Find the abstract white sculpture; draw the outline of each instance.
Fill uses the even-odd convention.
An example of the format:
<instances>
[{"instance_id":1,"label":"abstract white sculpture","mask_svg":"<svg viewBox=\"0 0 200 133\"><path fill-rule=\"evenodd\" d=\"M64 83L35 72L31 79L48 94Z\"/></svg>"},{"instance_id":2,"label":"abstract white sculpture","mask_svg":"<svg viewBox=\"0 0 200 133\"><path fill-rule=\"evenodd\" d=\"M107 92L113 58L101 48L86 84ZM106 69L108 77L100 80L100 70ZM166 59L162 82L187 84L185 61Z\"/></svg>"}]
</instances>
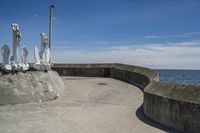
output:
<instances>
[{"instance_id":1,"label":"abstract white sculpture","mask_svg":"<svg viewBox=\"0 0 200 133\"><path fill-rule=\"evenodd\" d=\"M51 53L50 48L47 48L46 52L45 56L46 54L46 61L47 65L51 65L50 64Z\"/></svg>"},{"instance_id":2,"label":"abstract white sculpture","mask_svg":"<svg viewBox=\"0 0 200 133\"><path fill-rule=\"evenodd\" d=\"M13 37L13 53L12 57L13 55L12 59L13 57L12 62L14 64L18 64L19 62L19 58L18 60L19 54L18 56L19 52L19 48L21 39L21 35L18 24L13 23L11 26L12 27Z\"/></svg>"},{"instance_id":3,"label":"abstract white sculpture","mask_svg":"<svg viewBox=\"0 0 200 133\"><path fill-rule=\"evenodd\" d=\"M21 58L19 58L19 52L20 54L19 50L21 38L21 34L19 29L19 25L14 23L11 25L13 36L13 54L10 59L11 62L9 64L9 59L10 51L9 47L6 45L3 46L1 51L3 58L3 63L1 67L6 71L25 71L29 69L29 64L27 63L28 49L25 47L24 46L21 50Z\"/></svg>"},{"instance_id":4,"label":"abstract white sculpture","mask_svg":"<svg viewBox=\"0 0 200 133\"><path fill-rule=\"evenodd\" d=\"M36 60L36 62L37 63L33 64L33 66L36 70L45 71L50 70L51 68L50 62L51 58L51 46L52 30L52 18L53 10L54 6L52 5L50 5L49 12L49 41L47 38L45 34L43 33L40 34L41 38L41 45L40 52L37 47L35 47L34 56ZM48 48L45 47L48 45ZM46 48L46 53L45 51Z\"/></svg>"},{"instance_id":5,"label":"abstract white sculpture","mask_svg":"<svg viewBox=\"0 0 200 133\"><path fill-rule=\"evenodd\" d=\"M22 70L28 70L29 69L29 65L27 60L28 54L28 49L25 47L23 47L21 51L22 58L21 56L21 62Z\"/></svg>"},{"instance_id":6,"label":"abstract white sculpture","mask_svg":"<svg viewBox=\"0 0 200 133\"><path fill-rule=\"evenodd\" d=\"M1 53L3 57L2 69L3 68L7 69L5 70L10 70L11 72L12 68L10 64L9 65L9 60L10 50L8 46L6 45L4 45L1 50Z\"/></svg>"},{"instance_id":7,"label":"abstract white sculpture","mask_svg":"<svg viewBox=\"0 0 200 133\"><path fill-rule=\"evenodd\" d=\"M36 61L36 63L34 64L39 65L50 65L50 50L48 47L46 50L46 48L48 45L48 39L44 33L42 33L40 34L41 40L41 45L40 52L36 46L35 49L34 53Z\"/></svg>"}]
</instances>

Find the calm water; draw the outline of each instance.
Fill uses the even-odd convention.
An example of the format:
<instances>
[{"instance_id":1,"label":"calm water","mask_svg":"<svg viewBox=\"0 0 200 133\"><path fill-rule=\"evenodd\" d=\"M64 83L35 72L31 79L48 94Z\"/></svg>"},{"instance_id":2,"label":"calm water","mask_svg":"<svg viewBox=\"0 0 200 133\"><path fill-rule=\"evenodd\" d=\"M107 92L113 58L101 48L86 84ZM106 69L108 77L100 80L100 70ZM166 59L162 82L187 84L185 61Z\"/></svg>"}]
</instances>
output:
<instances>
[{"instance_id":1,"label":"calm water","mask_svg":"<svg viewBox=\"0 0 200 133\"><path fill-rule=\"evenodd\" d=\"M160 77L160 81L168 82L173 83L185 84L194 85L199 85L200 87L200 70L165 70L167 69L163 70L159 69L160 70L155 70L159 72Z\"/></svg>"}]
</instances>

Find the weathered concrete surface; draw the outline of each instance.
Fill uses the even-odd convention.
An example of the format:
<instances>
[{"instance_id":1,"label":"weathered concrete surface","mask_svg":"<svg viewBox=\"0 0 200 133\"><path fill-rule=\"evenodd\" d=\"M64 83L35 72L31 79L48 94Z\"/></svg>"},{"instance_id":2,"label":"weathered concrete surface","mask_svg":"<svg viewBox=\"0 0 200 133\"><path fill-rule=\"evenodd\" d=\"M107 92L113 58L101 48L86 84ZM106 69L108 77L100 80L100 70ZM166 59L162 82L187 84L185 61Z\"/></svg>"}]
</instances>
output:
<instances>
[{"instance_id":1,"label":"weathered concrete surface","mask_svg":"<svg viewBox=\"0 0 200 133\"><path fill-rule=\"evenodd\" d=\"M143 99L143 95L142 91L138 88L132 85L114 79L106 78L84 78L66 77L62 77L64 81L66 88L65 92L56 100L40 103L34 103L11 105L0 106L0 132L5 133L9 132L24 133L30 132L33 133L140 133L173 132L173 131L164 128L148 120L143 116L139 107L141 106ZM156 126L157 128L153 127Z\"/></svg>"},{"instance_id":2,"label":"weathered concrete surface","mask_svg":"<svg viewBox=\"0 0 200 133\"><path fill-rule=\"evenodd\" d=\"M10 74L4 74L0 71L0 105L11 104L34 102L51 100L56 98L58 93L59 94L64 91L64 84L63 82L57 73L58 72L52 71L45 72L39 71L29 71L25 72L17 72Z\"/></svg>"},{"instance_id":3,"label":"weathered concrete surface","mask_svg":"<svg viewBox=\"0 0 200 133\"><path fill-rule=\"evenodd\" d=\"M200 127L200 87L196 86L187 85L183 85L164 83L153 81L145 88L144 93L144 111L145 115L152 119L170 127L177 129L183 132L199 133Z\"/></svg>"},{"instance_id":4,"label":"weathered concrete surface","mask_svg":"<svg viewBox=\"0 0 200 133\"><path fill-rule=\"evenodd\" d=\"M200 86L194 86L182 85L166 83L159 82L159 77L158 73L154 70L147 68L129 65L115 63L113 64L55 64L52 69L56 70L61 75L84 76L110 77L116 79L129 83L141 88L144 94L144 100L143 109L145 116L166 126L171 127L177 130L184 132L199 133L200 129Z\"/></svg>"},{"instance_id":5,"label":"weathered concrete surface","mask_svg":"<svg viewBox=\"0 0 200 133\"><path fill-rule=\"evenodd\" d=\"M66 64L68 65L64 64L54 64L52 67L53 70L57 71L59 75L66 76L76 76L93 77L110 77L110 69L112 66L112 64Z\"/></svg>"}]
</instances>

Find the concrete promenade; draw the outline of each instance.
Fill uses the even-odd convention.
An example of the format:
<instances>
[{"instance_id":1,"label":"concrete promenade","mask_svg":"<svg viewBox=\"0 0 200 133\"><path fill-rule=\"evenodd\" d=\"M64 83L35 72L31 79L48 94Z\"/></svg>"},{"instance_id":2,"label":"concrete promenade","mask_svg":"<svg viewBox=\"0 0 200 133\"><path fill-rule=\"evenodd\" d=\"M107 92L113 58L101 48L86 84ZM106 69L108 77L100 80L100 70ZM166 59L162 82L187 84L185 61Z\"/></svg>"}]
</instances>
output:
<instances>
[{"instance_id":1,"label":"concrete promenade","mask_svg":"<svg viewBox=\"0 0 200 133\"><path fill-rule=\"evenodd\" d=\"M75 77L61 77L64 81L66 89L64 93L57 99L53 101L44 102L40 103L30 103L26 104L10 105L0 106L0 133L11 133L15 132L20 133L25 133L29 132L34 133L143 133L148 133L175 132L171 130L153 122L146 119L143 115L141 107L143 100L143 95L142 91L138 88L132 85L114 79L108 78Z\"/></svg>"}]
</instances>

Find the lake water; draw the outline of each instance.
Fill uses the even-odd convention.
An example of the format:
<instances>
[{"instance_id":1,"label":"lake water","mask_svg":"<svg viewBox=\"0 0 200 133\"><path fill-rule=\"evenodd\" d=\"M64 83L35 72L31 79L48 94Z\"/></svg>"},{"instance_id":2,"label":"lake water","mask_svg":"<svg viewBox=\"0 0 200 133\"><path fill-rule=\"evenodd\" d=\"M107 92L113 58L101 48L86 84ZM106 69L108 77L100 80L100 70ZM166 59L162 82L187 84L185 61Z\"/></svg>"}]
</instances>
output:
<instances>
[{"instance_id":1,"label":"lake water","mask_svg":"<svg viewBox=\"0 0 200 133\"><path fill-rule=\"evenodd\" d=\"M160 81L162 81L172 83L184 84L195 85L199 85L200 87L200 70L172 70L162 69L158 69L160 70L155 70L159 72L160 77Z\"/></svg>"}]
</instances>

